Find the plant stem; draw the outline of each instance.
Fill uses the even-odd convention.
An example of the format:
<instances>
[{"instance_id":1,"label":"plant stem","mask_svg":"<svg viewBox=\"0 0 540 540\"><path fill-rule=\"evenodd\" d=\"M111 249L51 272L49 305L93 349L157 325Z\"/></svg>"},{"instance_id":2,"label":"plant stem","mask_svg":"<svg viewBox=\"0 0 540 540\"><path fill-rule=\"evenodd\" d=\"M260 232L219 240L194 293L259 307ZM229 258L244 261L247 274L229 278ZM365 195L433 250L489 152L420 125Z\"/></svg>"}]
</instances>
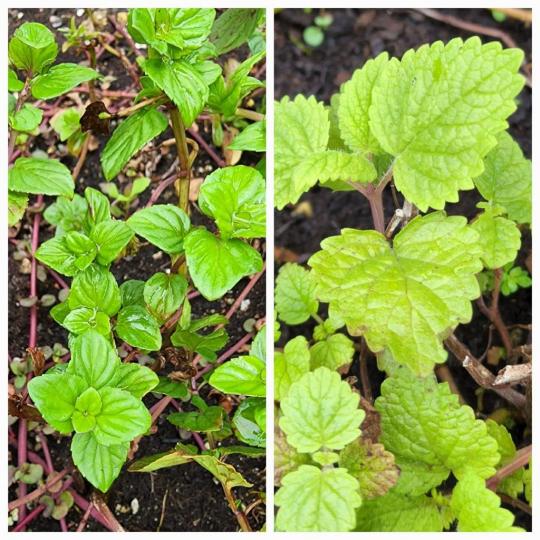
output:
<instances>
[{"instance_id":1,"label":"plant stem","mask_svg":"<svg viewBox=\"0 0 540 540\"><path fill-rule=\"evenodd\" d=\"M522 467L528 464L532 453L532 445L529 445L517 451L513 460L506 465L502 467L491 477L486 482L486 487L496 492L496 490L500 482L515 472Z\"/></svg>"},{"instance_id":2,"label":"plant stem","mask_svg":"<svg viewBox=\"0 0 540 540\"><path fill-rule=\"evenodd\" d=\"M129 115L138 110L147 106L161 101L165 102L164 96L160 95L155 97L144 100L132 106L120 109L114 116L119 117L129 116Z\"/></svg>"},{"instance_id":3,"label":"plant stem","mask_svg":"<svg viewBox=\"0 0 540 540\"><path fill-rule=\"evenodd\" d=\"M261 121L265 119L265 115L248 109L238 108L237 107L235 114L242 117L252 120L257 121Z\"/></svg>"},{"instance_id":4,"label":"plant stem","mask_svg":"<svg viewBox=\"0 0 540 540\"><path fill-rule=\"evenodd\" d=\"M228 503L238 522L243 532L252 532L251 527L244 513L238 509L235 499L230 488L224 484L222 484L223 490Z\"/></svg>"},{"instance_id":5,"label":"plant stem","mask_svg":"<svg viewBox=\"0 0 540 540\"><path fill-rule=\"evenodd\" d=\"M191 176L191 169L189 161L189 154L186 137L185 129L180 112L176 106L170 110L171 123L176 143L180 166L180 172L185 174L180 177L177 182L177 190L179 198L179 207L189 215L189 191Z\"/></svg>"},{"instance_id":6,"label":"plant stem","mask_svg":"<svg viewBox=\"0 0 540 540\"><path fill-rule=\"evenodd\" d=\"M28 97L30 88L30 83L31 77L28 75L25 80L23 89L20 92L15 105L14 113L18 113L26 101ZM12 161L16 142L18 132L14 129L10 129L10 132L8 146L8 159L10 163Z\"/></svg>"}]
</instances>

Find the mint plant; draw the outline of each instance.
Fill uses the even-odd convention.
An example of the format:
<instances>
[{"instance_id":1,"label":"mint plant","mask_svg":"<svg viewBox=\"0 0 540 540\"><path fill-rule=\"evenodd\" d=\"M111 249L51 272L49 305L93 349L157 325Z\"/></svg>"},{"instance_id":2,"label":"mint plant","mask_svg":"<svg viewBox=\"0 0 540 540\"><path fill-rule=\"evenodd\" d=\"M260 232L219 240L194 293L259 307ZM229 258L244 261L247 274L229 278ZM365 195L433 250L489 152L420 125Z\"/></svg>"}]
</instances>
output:
<instances>
[{"instance_id":1,"label":"mint plant","mask_svg":"<svg viewBox=\"0 0 540 540\"><path fill-rule=\"evenodd\" d=\"M518 72L524 53L475 38L430 44L405 53L400 60L383 53L356 71L327 105L303 94L275 103L275 205L280 210L317 184L330 190L358 192L369 201L374 230L345 229L321 242L321 249L310 257L307 268L293 262L282 265L276 278L275 297L279 341L282 325L314 325L311 335L300 335L282 343L275 353L275 395L277 402L275 448L277 529L281 531L518 531L512 512L501 506L501 497L519 498L525 493L524 477L531 447L517 450L505 424L479 418L447 382L436 381L450 350L480 385L506 399L518 415L526 413L526 398L518 389L493 387L494 376L453 333L457 326L471 322L474 300L500 336L507 358L520 359L497 303L505 274L517 263L522 234L531 223L531 165L506 130L524 80ZM445 213L445 206L475 187L483 199L474 218ZM388 218L382 200L391 185L403 197L403 204ZM378 384L370 376L377 368L385 379L375 400L371 397ZM487 306L481 292L491 293L491 303ZM367 368L372 355L377 364Z\"/></svg>"},{"instance_id":2,"label":"mint plant","mask_svg":"<svg viewBox=\"0 0 540 540\"><path fill-rule=\"evenodd\" d=\"M254 337L264 322L253 323L237 343L231 343L226 327L264 272L262 239L265 235L265 121L264 82L255 77L264 58L264 9L226 9L219 16L214 8L136 9L128 11L127 28L112 16L115 35L100 31L91 10L87 10L88 19L78 26L73 18L61 50L85 55L89 65L54 63L59 50L54 33L39 23L26 23L14 32L9 44L10 136L9 202L11 237L16 237L31 222L31 242L14 238L18 250L30 259L30 326L28 356L10 362L13 374L10 413L19 418L19 466L16 480L21 486L15 505L22 508L17 530L23 530L39 513L26 520L26 478L38 483L41 475L30 473L26 444L29 421L38 421L38 431L70 436L73 465L99 492L108 492L125 464L136 456L141 437L154 434L159 417L172 404L178 411L167 415L171 423L189 434L200 450L200 459L223 481L225 496L242 529L251 530L247 511L230 495L232 486L252 486L224 458L233 452L260 458L265 452L265 375L264 330ZM37 307L48 307L51 319L66 330L68 350L45 357ZM105 50L123 63L137 87L111 92L101 73L100 56ZM98 156L104 179L85 173L83 167L90 154L100 147L96 138L105 139ZM205 140L206 127L218 126L225 135L220 157ZM38 280L54 282L62 288L62 294L37 297ZM68 508L68 503L46 488L43 509ZM122 49L112 45L121 35L133 49L138 62L132 63ZM253 39L248 57L239 62L229 53ZM118 529L96 506L89 514L109 528ZM128 280L126 270L134 259L146 272ZM37 150L37 137L47 137L50 158ZM221 314L229 293L246 277L250 280L232 293L230 309ZM202 152L207 154L215 166L196 167ZM168 172L156 174L157 162L168 161ZM253 355L242 354L252 340ZM40 224L47 228L47 238L40 237ZM71 473L74 467L67 463L63 475ZM31 195L38 195L34 205L28 206ZM208 379L216 380L211 396ZM191 182L196 170L200 186ZM242 160L242 151L256 152ZM218 404L211 403L216 394L222 397ZM47 474L56 474L47 461ZM161 158L151 163L154 150Z\"/></svg>"}]
</instances>

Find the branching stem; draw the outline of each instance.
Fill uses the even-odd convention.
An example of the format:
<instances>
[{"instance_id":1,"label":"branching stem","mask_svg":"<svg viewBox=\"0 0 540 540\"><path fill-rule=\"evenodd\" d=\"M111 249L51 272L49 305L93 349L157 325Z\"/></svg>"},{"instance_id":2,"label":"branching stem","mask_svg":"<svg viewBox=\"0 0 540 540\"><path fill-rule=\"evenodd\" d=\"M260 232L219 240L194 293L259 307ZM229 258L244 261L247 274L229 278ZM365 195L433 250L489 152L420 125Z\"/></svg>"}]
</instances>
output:
<instances>
[{"instance_id":1,"label":"branching stem","mask_svg":"<svg viewBox=\"0 0 540 540\"><path fill-rule=\"evenodd\" d=\"M176 143L180 166L180 172L184 173L178 180L176 185L179 199L179 207L189 215L189 191L191 176L191 171L189 154L186 136L185 127L182 120L180 112L176 106L170 110L171 123Z\"/></svg>"}]
</instances>

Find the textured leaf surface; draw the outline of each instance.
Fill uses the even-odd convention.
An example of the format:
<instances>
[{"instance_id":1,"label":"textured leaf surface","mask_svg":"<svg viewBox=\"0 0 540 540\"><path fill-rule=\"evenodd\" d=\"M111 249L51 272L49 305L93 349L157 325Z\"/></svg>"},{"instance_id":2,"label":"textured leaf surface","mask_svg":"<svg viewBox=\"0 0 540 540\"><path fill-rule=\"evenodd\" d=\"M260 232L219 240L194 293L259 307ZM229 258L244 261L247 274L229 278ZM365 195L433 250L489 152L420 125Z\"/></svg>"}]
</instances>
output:
<instances>
[{"instance_id":1,"label":"textured leaf surface","mask_svg":"<svg viewBox=\"0 0 540 540\"><path fill-rule=\"evenodd\" d=\"M158 376L150 368L134 363L121 363L116 370L114 378L109 385L126 391L133 395L135 398L140 399L157 386L159 381Z\"/></svg>"},{"instance_id":2,"label":"textured leaf surface","mask_svg":"<svg viewBox=\"0 0 540 540\"><path fill-rule=\"evenodd\" d=\"M316 296L316 284L310 272L301 266L295 263L287 263L281 267L276 280L275 293L275 303L279 318L290 325L300 324L308 320L310 316L317 313L319 305Z\"/></svg>"},{"instance_id":3,"label":"textured leaf surface","mask_svg":"<svg viewBox=\"0 0 540 540\"><path fill-rule=\"evenodd\" d=\"M290 386L301 378L305 374L309 372L310 364L310 357L307 340L302 336L297 336L286 344L283 352L276 351L274 354L274 383L275 399L281 400L287 396Z\"/></svg>"},{"instance_id":4,"label":"textured leaf surface","mask_svg":"<svg viewBox=\"0 0 540 540\"><path fill-rule=\"evenodd\" d=\"M356 531L371 532L443 532L443 520L439 510L434 500L426 496L409 497L391 492L386 495L369 501L365 501L357 513Z\"/></svg>"},{"instance_id":5,"label":"textured leaf surface","mask_svg":"<svg viewBox=\"0 0 540 540\"><path fill-rule=\"evenodd\" d=\"M515 97L523 87L524 79L518 73L524 54L520 49L502 49L500 43L493 42L483 45L478 37L473 37L464 42L457 37L445 45L441 41L406 52L401 61L392 58L378 78L372 93L372 104L369 111L371 130L385 151L395 157L394 179L397 189L424 213L428 208L443 209L446 201L457 202L459 189L473 189L472 179L483 172L483 157L497 144L495 135L507 127L506 118L516 110Z\"/></svg>"},{"instance_id":6,"label":"textured leaf surface","mask_svg":"<svg viewBox=\"0 0 540 540\"><path fill-rule=\"evenodd\" d=\"M519 223L531 223L532 183L532 170L531 161L525 158L521 149L508 133L504 132L498 136L498 145L489 152L484 161L484 172L473 181L483 197L494 204L503 206L509 218Z\"/></svg>"},{"instance_id":7,"label":"textured leaf surface","mask_svg":"<svg viewBox=\"0 0 540 540\"><path fill-rule=\"evenodd\" d=\"M235 285L243 277L262 271L262 258L258 251L249 245L238 239L225 240L217 237L205 229L194 229L187 235L185 242L186 258L191 277L196 287L207 300L215 300L223 295Z\"/></svg>"},{"instance_id":8,"label":"textured leaf surface","mask_svg":"<svg viewBox=\"0 0 540 540\"><path fill-rule=\"evenodd\" d=\"M311 257L309 262L317 285L320 300L330 302L330 310L344 319L351 335L364 335L370 349L374 352L389 350L397 362L407 365L417 373L429 373L435 363L445 362L447 354L442 345L440 336L447 330L470 320L472 315L471 300L479 296L480 292L475 274L482 270L481 253L477 233L470 228L463 217L447 217L443 212L435 212L412 220L395 238L392 249L382 234L375 231L343 229L341 235L325 239L321 244L322 250Z\"/></svg>"},{"instance_id":9,"label":"textured leaf surface","mask_svg":"<svg viewBox=\"0 0 540 540\"><path fill-rule=\"evenodd\" d=\"M483 479L494 474L499 458L496 441L488 435L485 423L475 419L474 412L470 407L460 405L457 396L451 392L446 383L438 384L433 376L423 379L415 377L409 370L402 368L397 375L389 378L382 384L380 397L375 401L375 407L381 415L381 424L382 434L380 439L386 449L395 455L399 467L401 459L419 462L429 465L442 466L459 479L469 472L473 472Z\"/></svg>"},{"instance_id":10,"label":"textured leaf surface","mask_svg":"<svg viewBox=\"0 0 540 540\"><path fill-rule=\"evenodd\" d=\"M521 233L514 222L501 216L493 209L488 207L470 226L479 234L479 242L483 250L482 259L486 268L492 269L501 268L505 265L515 260L518 251L521 245Z\"/></svg>"},{"instance_id":11,"label":"textured leaf surface","mask_svg":"<svg viewBox=\"0 0 540 540\"><path fill-rule=\"evenodd\" d=\"M334 370L351 363L354 355L354 344L348 337L343 334L338 333L330 336L325 339L314 344L310 349L311 365L312 370L322 366Z\"/></svg>"},{"instance_id":12,"label":"textured leaf surface","mask_svg":"<svg viewBox=\"0 0 540 540\"><path fill-rule=\"evenodd\" d=\"M16 225L23 217L25 212L28 205L28 195L24 193L20 193L13 191L8 191L8 224L10 227Z\"/></svg>"},{"instance_id":13,"label":"textured leaf surface","mask_svg":"<svg viewBox=\"0 0 540 540\"><path fill-rule=\"evenodd\" d=\"M111 220L98 223L91 232L90 237L95 243L98 249L97 262L103 265L107 265L113 262L132 239L134 235L129 226L124 221Z\"/></svg>"},{"instance_id":14,"label":"textured leaf surface","mask_svg":"<svg viewBox=\"0 0 540 540\"><path fill-rule=\"evenodd\" d=\"M92 432L87 433L78 433L74 435L71 445L71 450L74 463L85 478L93 485L103 492L107 491L119 474L126 459L129 448L129 443L127 442L116 445L106 446L98 443Z\"/></svg>"},{"instance_id":15,"label":"textured leaf surface","mask_svg":"<svg viewBox=\"0 0 540 540\"><path fill-rule=\"evenodd\" d=\"M391 488L396 484L399 476L399 470L396 465L393 454L385 450L384 445L365 440L357 439L344 448L339 457L339 466L346 469L352 476L358 480L360 492L363 499L370 499L382 496Z\"/></svg>"},{"instance_id":16,"label":"textured leaf surface","mask_svg":"<svg viewBox=\"0 0 540 540\"><path fill-rule=\"evenodd\" d=\"M37 99L51 99L59 96L67 92L82 83L99 77L99 73L93 69L76 64L68 63L61 63L52 67L45 73L36 77L31 84L31 89L33 97Z\"/></svg>"},{"instance_id":17,"label":"textured leaf surface","mask_svg":"<svg viewBox=\"0 0 540 540\"><path fill-rule=\"evenodd\" d=\"M294 532L306 532L319 531L338 532L351 530L355 524L355 510L362 502L359 494L357 481L342 468L335 468L323 471L317 467L309 465L301 465L297 470L286 475L282 481L282 486L276 494L275 499L275 504L280 507L276 517L276 528L281 531Z\"/></svg>"},{"instance_id":18,"label":"textured leaf surface","mask_svg":"<svg viewBox=\"0 0 540 540\"><path fill-rule=\"evenodd\" d=\"M105 336L108 336L110 332L110 321L108 316L104 313L91 308L84 307L80 307L69 312L62 322L62 325L74 334L81 334L90 330L94 330Z\"/></svg>"},{"instance_id":19,"label":"textured leaf surface","mask_svg":"<svg viewBox=\"0 0 540 540\"><path fill-rule=\"evenodd\" d=\"M295 470L302 464L308 464L311 460L308 454L299 453L290 445L287 442L285 435L276 425L274 439L274 485L280 487L282 479L285 475Z\"/></svg>"},{"instance_id":20,"label":"textured leaf surface","mask_svg":"<svg viewBox=\"0 0 540 540\"><path fill-rule=\"evenodd\" d=\"M113 274L107 270L96 265L91 265L82 272L78 273L73 279L70 293L68 299L68 303L71 310L81 306L92 308L96 308L111 316L115 315L120 308L121 302L121 297L118 285Z\"/></svg>"},{"instance_id":21,"label":"textured leaf surface","mask_svg":"<svg viewBox=\"0 0 540 540\"><path fill-rule=\"evenodd\" d=\"M209 432L220 431L223 427L223 420L224 410L218 406L211 406L202 411L179 412L168 415L167 420L171 423L187 431L204 432Z\"/></svg>"},{"instance_id":22,"label":"textured leaf surface","mask_svg":"<svg viewBox=\"0 0 540 540\"><path fill-rule=\"evenodd\" d=\"M161 349L162 341L159 324L155 318L143 307L138 305L133 305L124 308L119 312L115 329L118 336L132 346L145 350L152 351L156 351Z\"/></svg>"},{"instance_id":23,"label":"textured leaf surface","mask_svg":"<svg viewBox=\"0 0 540 540\"><path fill-rule=\"evenodd\" d=\"M362 68L355 71L351 79L342 86L339 98L338 113L339 130L341 138L351 149L363 152L379 153L381 148L379 143L371 131L369 124L369 109L371 105L373 88L380 74L388 62L388 52L380 53L375 59L368 60Z\"/></svg>"},{"instance_id":24,"label":"textured leaf surface","mask_svg":"<svg viewBox=\"0 0 540 540\"><path fill-rule=\"evenodd\" d=\"M457 517L458 525L458 532L517 532L524 530L514 526L514 516L510 511L500 507L501 502L499 497L492 491L487 488L483 479L472 474L468 474L459 481L453 491L451 501L451 507Z\"/></svg>"},{"instance_id":25,"label":"textured leaf surface","mask_svg":"<svg viewBox=\"0 0 540 540\"><path fill-rule=\"evenodd\" d=\"M228 149L233 150L261 152L265 152L266 148L266 121L258 121L245 127L238 135L236 135L232 143L228 145Z\"/></svg>"},{"instance_id":26,"label":"textured leaf surface","mask_svg":"<svg viewBox=\"0 0 540 540\"><path fill-rule=\"evenodd\" d=\"M184 248L184 239L190 227L190 220L186 213L179 208L170 204L164 205L155 205L138 211L129 218L127 222L134 232L166 252L172 254L176 254L182 252Z\"/></svg>"},{"instance_id":27,"label":"textured leaf surface","mask_svg":"<svg viewBox=\"0 0 540 540\"><path fill-rule=\"evenodd\" d=\"M20 110L9 116L9 121L12 128L17 131L22 132L33 132L41 123L43 115L43 111L35 106L25 103Z\"/></svg>"},{"instance_id":28,"label":"textured leaf surface","mask_svg":"<svg viewBox=\"0 0 540 540\"><path fill-rule=\"evenodd\" d=\"M25 22L20 27L15 30L12 37L9 42L8 52L10 61L15 67L29 71L35 74L39 74L43 69L53 63L57 55L58 49L54 35L46 26L40 23L30 22Z\"/></svg>"},{"instance_id":29,"label":"textured leaf surface","mask_svg":"<svg viewBox=\"0 0 540 540\"><path fill-rule=\"evenodd\" d=\"M266 366L265 362L253 356L242 356L228 361L215 369L209 380L210 385L224 393L229 394L235 394L264 397L266 394Z\"/></svg>"},{"instance_id":30,"label":"textured leaf surface","mask_svg":"<svg viewBox=\"0 0 540 540\"><path fill-rule=\"evenodd\" d=\"M167 119L163 113L152 107L146 107L131 115L118 126L111 137L107 142L101 156L101 161L104 174L106 179L110 180L116 176L123 168L133 155L155 137L162 133L168 126Z\"/></svg>"},{"instance_id":31,"label":"textured leaf surface","mask_svg":"<svg viewBox=\"0 0 540 540\"><path fill-rule=\"evenodd\" d=\"M323 447L329 449L340 449L360 435L359 427L365 416L364 411L358 408L359 398L358 394L354 393L346 382L341 380L339 374L326 368L322 367L305 375L298 381L292 384L286 397L281 400L281 408L283 415L280 420L279 425L286 435L288 442L301 452L315 452Z\"/></svg>"},{"instance_id":32,"label":"textured leaf surface","mask_svg":"<svg viewBox=\"0 0 540 540\"><path fill-rule=\"evenodd\" d=\"M201 210L206 214L214 218L223 238L253 238L265 236L265 219L266 215L265 194L265 183L263 177L256 169L242 165L221 168L208 175L201 187L198 200Z\"/></svg>"},{"instance_id":33,"label":"textured leaf surface","mask_svg":"<svg viewBox=\"0 0 540 540\"><path fill-rule=\"evenodd\" d=\"M25 193L51 195L63 195L69 197L73 196L74 188L74 183L68 168L57 160L49 159L20 157L9 170L8 185L10 190Z\"/></svg>"},{"instance_id":34,"label":"textured leaf surface","mask_svg":"<svg viewBox=\"0 0 540 540\"><path fill-rule=\"evenodd\" d=\"M176 274L167 274L160 272L155 274L145 283L143 292L144 300L150 312L162 323L176 311L180 308L187 292L188 284L186 280L182 275Z\"/></svg>"}]
</instances>

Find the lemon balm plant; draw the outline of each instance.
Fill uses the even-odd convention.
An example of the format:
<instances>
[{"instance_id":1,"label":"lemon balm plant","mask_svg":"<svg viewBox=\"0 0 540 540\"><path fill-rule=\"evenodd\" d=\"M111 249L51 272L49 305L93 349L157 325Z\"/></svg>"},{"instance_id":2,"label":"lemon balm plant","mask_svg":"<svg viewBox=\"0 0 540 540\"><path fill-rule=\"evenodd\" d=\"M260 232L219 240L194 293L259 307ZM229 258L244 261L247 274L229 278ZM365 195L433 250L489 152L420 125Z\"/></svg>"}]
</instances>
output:
<instances>
[{"instance_id":1,"label":"lemon balm plant","mask_svg":"<svg viewBox=\"0 0 540 540\"><path fill-rule=\"evenodd\" d=\"M509 363L523 358L515 348L497 305L504 266L515 262L521 242L521 232L531 224L531 165L506 130L525 80L519 73L524 53L475 38L434 43L406 52L400 60L383 52L354 73L327 105L311 97L284 98L275 105L275 204L280 210L317 184L325 188L358 192L368 199L374 230L343 229L339 235L323 239L320 251L310 257L307 268L293 262L282 266L276 279L275 300L278 321L292 327L312 319L316 322L311 341L300 335L287 342L275 357L275 395L279 404L276 429L276 527L283 531L515 531L513 513L501 507L501 497L527 496L529 447L517 451L507 428L493 419L477 419L472 408L462 403L446 382L436 382L435 369L446 361L450 349L479 385L496 392L526 418L526 396L512 386L496 386L493 375L452 332L457 326L471 321L474 300L499 333ZM476 188L483 199L474 218L446 214L445 206ZM368 352L374 355L384 381L373 405L367 363ZM384 215L383 195L392 183L405 202L392 216ZM343 381L359 351L361 393L355 387L353 377ZM489 307L483 300L479 281L486 282L485 272L492 272L492 281L483 291L492 295Z\"/></svg>"},{"instance_id":2,"label":"lemon balm plant","mask_svg":"<svg viewBox=\"0 0 540 540\"><path fill-rule=\"evenodd\" d=\"M136 454L140 437L150 434L160 414L172 403L180 409L170 422L191 434L198 447L190 447L190 455L212 451L218 468L210 471L223 482L230 508L240 516L239 501L231 497L228 475L235 475L238 487L252 485L224 459L231 453L219 450L222 441L239 440L236 452L255 457L265 454L264 395L265 357L260 338L253 343L253 356L240 355L261 327L252 325L238 343L230 345L226 325L264 272L261 237L265 237L264 100L252 100L251 94L265 85L251 74L264 57L264 47L223 74L223 55L246 43L264 28L263 10L228 9L218 16L215 9L133 9L128 12L126 34L138 54L138 68L117 52L140 85L133 103L109 113L108 91L100 86L98 45L116 51L100 35L72 22L64 46L84 49L92 67L54 63L58 47L53 33L40 23L24 23L10 39L10 152L12 165L9 170L10 224L15 234L31 214L38 216L33 222L31 290L37 290L36 275L40 263L65 290L60 301L50 309L50 317L68 332L69 355L49 366L41 362L36 305L31 308L31 366L10 402L10 411L20 418L20 432L25 434L29 419L45 422L48 430L71 436L71 455L78 470L98 491L108 491L125 463ZM173 137L165 147L176 150L167 177L160 176L144 207L140 203L153 179L133 174L129 161L145 157L144 149L153 140L158 149L169 126ZM45 117L70 154L83 140L74 172L57 159L32 156L31 151ZM107 194L94 187L83 188L76 182L89 151L90 137L107 135L112 122L118 123L99 154ZM198 132L199 121L236 134L228 143L236 152L250 151L251 166L221 160ZM118 280L120 263L141 256L140 247L147 242L168 259L160 270L137 279ZM203 147L217 165L194 193L191 172ZM69 101L75 88L90 97L83 111L44 103L52 98ZM214 312L225 304L208 304L220 300L244 278L252 276L226 314ZM206 403L209 379L217 378L213 395L236 395L230 407ZM42 216L54 233L48 240L38 242ZM38 195L37 203L26 212L29 195ZM172 192L166 204L158 201L168 187ZM24 507L27 500L22 492L14 508ZM126 176L133 179L125 191L119 185ZM159 400L149 412L149 393ZM246 515L239 525L250 528ZM141 364L151 358L151 368Z\"/></svg>"}]
</instances>

